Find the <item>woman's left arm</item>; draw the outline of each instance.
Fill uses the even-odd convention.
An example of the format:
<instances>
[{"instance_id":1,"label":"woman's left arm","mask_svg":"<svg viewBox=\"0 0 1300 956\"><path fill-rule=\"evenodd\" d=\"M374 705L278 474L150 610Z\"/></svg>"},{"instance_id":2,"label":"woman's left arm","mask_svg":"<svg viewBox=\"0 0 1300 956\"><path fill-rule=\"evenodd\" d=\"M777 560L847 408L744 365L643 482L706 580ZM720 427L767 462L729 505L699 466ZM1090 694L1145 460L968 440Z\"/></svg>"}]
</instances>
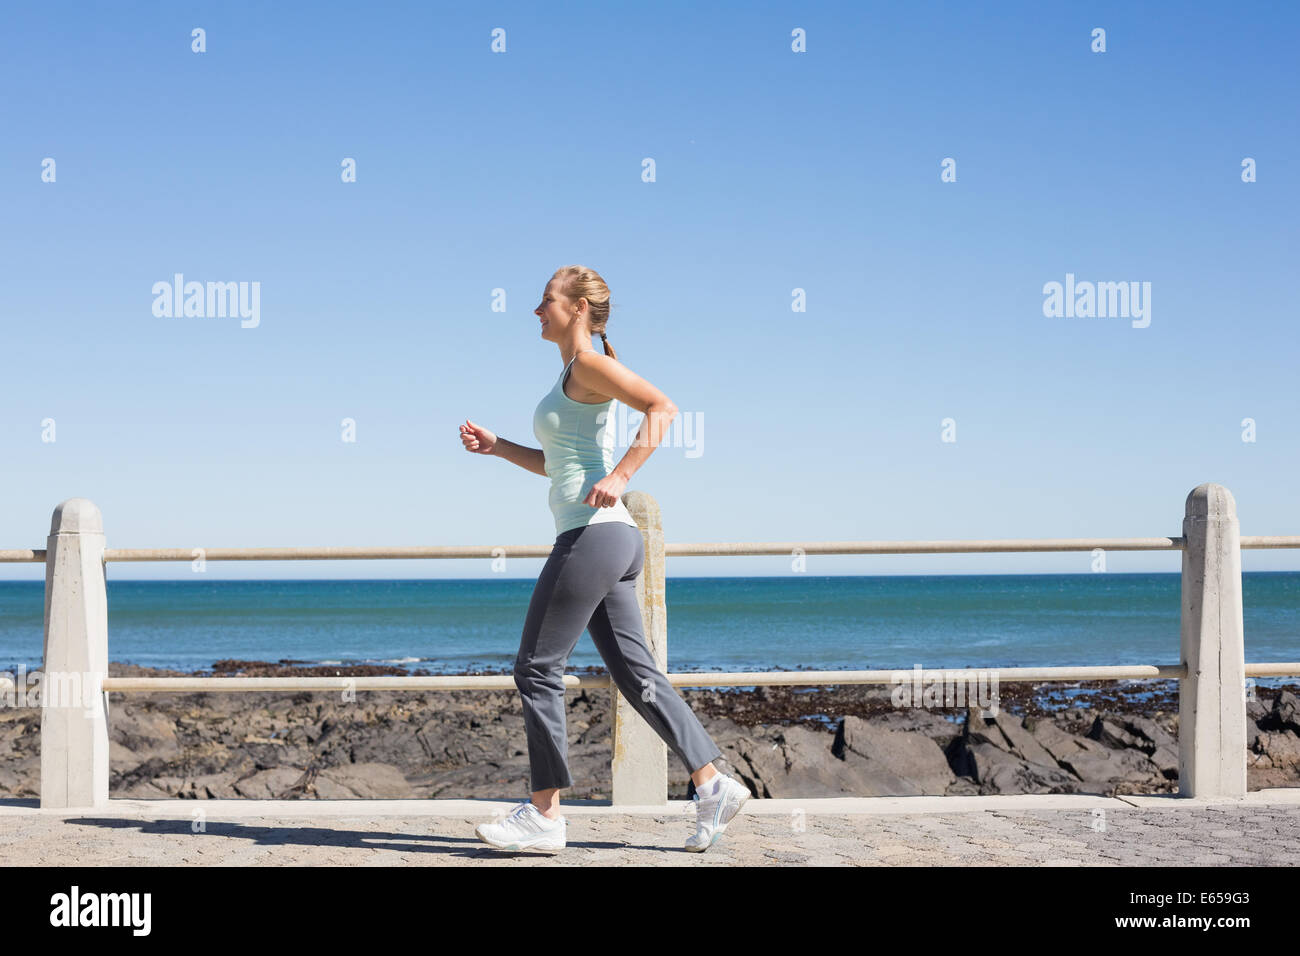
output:
<instances>
[{"instance_id":1,"label":"woman's left arm","mask_svg":"<svg viewBox=\"0 0 1300 956\"><path fill-rule=\"evenodd\" d=\"M676 405L659 389L607 355L591 352L580 354L570 375L587 389L615 399L645 414L636 439L609 475L594 485L584 502L592 507L611 507L617 502L629 481L667 434L668 428L678 411ZM605 427L613 427L613 422L607 422Z\"/></svg>"}]
</instances>

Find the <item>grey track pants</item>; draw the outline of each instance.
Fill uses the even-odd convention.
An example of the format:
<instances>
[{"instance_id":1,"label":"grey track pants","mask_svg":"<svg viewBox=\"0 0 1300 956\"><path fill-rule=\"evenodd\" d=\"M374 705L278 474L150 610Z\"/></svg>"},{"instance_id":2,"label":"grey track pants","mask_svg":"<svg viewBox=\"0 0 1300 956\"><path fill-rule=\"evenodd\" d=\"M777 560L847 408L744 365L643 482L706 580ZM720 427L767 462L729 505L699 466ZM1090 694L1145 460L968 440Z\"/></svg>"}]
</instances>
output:
<instances>
[{"instance_id":1,"label":"grey track pants","mask_svg":"<svg viewBox=\"0 0 1300 956\"><path fill-rule=\"evenodd\" d=\"M586 627L620 692L692 773L723 755L693 712L659 670L646 644L635 587L644 562L644 546L640 530L626 523L610 521L579 527L559 534L533 591L514 668L515 683L521 693L530 761L531 791L573 786L568 769L563 673L568 658Z\"/></svg>"}]
</instances>

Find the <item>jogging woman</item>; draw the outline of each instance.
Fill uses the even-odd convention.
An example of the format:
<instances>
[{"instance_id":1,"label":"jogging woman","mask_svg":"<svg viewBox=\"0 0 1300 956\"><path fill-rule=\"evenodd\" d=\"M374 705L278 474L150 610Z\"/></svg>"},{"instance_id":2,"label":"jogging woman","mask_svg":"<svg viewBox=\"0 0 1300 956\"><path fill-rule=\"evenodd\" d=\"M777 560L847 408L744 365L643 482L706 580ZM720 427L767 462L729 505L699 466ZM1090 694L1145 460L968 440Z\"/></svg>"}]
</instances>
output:
<instances>
[{"instance_id":1,"label":"jogging woman","mask_svg":"<svg viewBox=\"0 0 1300 956\"><path fill-rule=\"evenodd\" d=\"M635 586L645 560L642 533L620 498L628 482L658 444L677 409L661 391L622 365L606 338L611 293L599 274L582 266L567 266L554 273L535 312L541 321L541 338L557 344L564 367L554 386L534 410L533 429L542 449L517 445L468 420L459 428L466 451L497 456L551 480L549 500L558 535L533 591L513 672L522 701L530 764L531 800L519 803L503 821L480 824L475 833L487 844L508 850L559 850L566 846L567 822L559 810L559 790L573 785L568 769L563 676L565 664L585 628L589 631L618 690L685 764L696 789L697 830L685 843L686 850L702 851L713 845L750 795L747 786L718 771L712 762L723 754L657 666L645 641ZM613 464L613 430L608 411L615 399L645 414L637 439L615 468ZM592 334L601 336L604 355L592 349Z\"/></svg>"}]
</instances>

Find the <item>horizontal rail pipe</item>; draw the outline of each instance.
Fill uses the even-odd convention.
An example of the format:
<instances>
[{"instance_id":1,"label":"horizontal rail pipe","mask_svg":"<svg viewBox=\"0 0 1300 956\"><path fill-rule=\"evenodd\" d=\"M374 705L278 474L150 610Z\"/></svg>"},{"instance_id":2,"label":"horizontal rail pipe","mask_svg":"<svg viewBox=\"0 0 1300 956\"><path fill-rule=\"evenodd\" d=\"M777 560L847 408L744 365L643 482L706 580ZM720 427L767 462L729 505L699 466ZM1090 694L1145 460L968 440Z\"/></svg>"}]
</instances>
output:
<instances>
[{"instance_id":1,"label":"horizontal rail pipe","mask_svg":"<svg viewBox=\"0 0 1300 956\"><path fill-rule=\"evenodd\" d=\"M516 690L512 676L484 675L452 676L291 677L273 678L211 677L156 678L128 677L103 679L103 690L128 693L165 692L315 691L353 690L380 691L436 690ZM972 680L994 674L999 682L1039 682L1180 679L1187 677L1187 666L1181 665L1108 665L1077 667L969 668L924 667L921 672L926 677L941 675L951 680ZM895 684L917 672L913 669L859 671L783 671L696 673L683 672L664 675L673 687L871 685ZM1300 676L1300 662L1245 664L1246 677ZM612 686L608 675L567 675L563 675L566 688L600 688Z\"/></svg>"},{"instance_id":2,"label":"horizontal rail pipe","mask_svg":"<svg viewBox=\"0 0 1300 956\"><path fill-rule=\"evenodd\" d=\"M179 692L292 690L391 690L517 689L512 676L504 675L442 676L297 677L270 678L204 677L148 678L134 677L106 678L103 683L104 690L124 692ZM897 684L901 679L912 680L916 668L849 671L793 671L678 673L665 675L674 687L747 686L803 686L863 684ZM971 680L993 674L1001 682L1083 680L1178 679L1187 676L1184 665L1121 665L1111 666L995 668L958 668L922 667L922 676L942 675L950 679ZM565 675L565 687L597 688L610 685L609 675L570 675ZM1300 664L1279 666L1291 666L1300 675Z\"/></svg>"},{"instance_id":3,"label":"horizontal rail pipe","mask_svg":"<svg viewBox=\"0 0 1300 956\"><path fill-rule=\"evenodd\" d=\"M1090 551L1096 549L1116 551L1183 550L1186 545L1181 537L1155 537L1149 538L1005 539L975 540L813 542L665 543L665 556L702 556L787 554L797 549L807 554L908 554ZM366 559L459 559L494 558L503 553L516 557L548 557L553 544L528 545L396 546L329 546L307 547L105 549L104 560L123 562L189 562L201 553L205 560L343 560ZM1241 549L1300 549L1300 536L1241 536ZM0 563L43 563L48 558L44 549L0 549Z\"/></svg>"}]
</instances>

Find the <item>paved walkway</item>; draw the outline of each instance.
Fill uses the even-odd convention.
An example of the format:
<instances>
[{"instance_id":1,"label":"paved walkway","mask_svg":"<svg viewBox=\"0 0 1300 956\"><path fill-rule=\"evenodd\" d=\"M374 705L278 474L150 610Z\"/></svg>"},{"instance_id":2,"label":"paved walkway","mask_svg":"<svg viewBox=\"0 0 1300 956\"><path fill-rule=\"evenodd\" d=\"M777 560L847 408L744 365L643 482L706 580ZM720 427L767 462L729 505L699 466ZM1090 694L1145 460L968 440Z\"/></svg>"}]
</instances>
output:
<instances>
[{"instance_id":1,"label":"paved walkway","mask_svg":"<svg viewBox=\"0 0 1300 956\"><path fill-rule=\"evenodd\" d=\"M991 797L897 797L750 801L717 846L703 854L687 853L681 845L693 828L694 803L671 800L668 807L618 808L595 802L563 804L569 823L567 849L556 855L503 852L484 845L473 834L474 825L512 807L509 802L485 800L111 800L107 808L75 811L40 810L35 800L0 800L0 838L8 862L32 865L478 865L847 865L851 866L1142 865L1300 865L1300 788L1251 792L1242 802L1214 804L1168 796L1106 798L1071 795Z\"/></svg>"}]
</instances>

